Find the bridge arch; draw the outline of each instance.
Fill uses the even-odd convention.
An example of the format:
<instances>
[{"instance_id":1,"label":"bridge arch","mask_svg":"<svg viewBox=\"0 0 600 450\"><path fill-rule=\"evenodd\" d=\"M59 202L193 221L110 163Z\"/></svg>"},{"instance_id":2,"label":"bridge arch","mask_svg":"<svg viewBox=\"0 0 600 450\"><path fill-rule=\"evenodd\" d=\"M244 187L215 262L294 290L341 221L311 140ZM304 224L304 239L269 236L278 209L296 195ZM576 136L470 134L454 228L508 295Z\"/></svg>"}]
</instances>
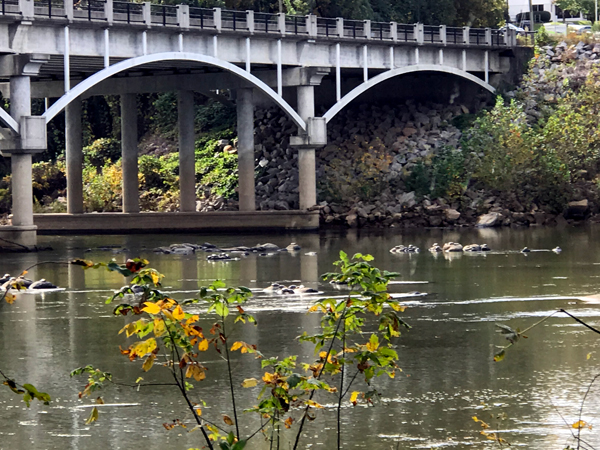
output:
<instances>
[{"instance_id":1,"label":"bridge arch","mask_svg":"<svg viewBox=\"0 0 600 450\"><path fill-rule=\"evenodd\" d=\"M418 72L435 72L453 74L473 82L492 93L495 93L496 89L488 83L473 75L465 71L450 66L427 64L418 64L389 70L378 75L361 84L349 92L328 110L323 116L328 124L340 111L358 97L380 83L400 75Z\"/></svg>"},{"instance_id":2,"label":"bridge arch","mask_svg":"<svg viewBox=\"0 0 600 450\"><path fill-rule=\"evenodd\" d=\"M157 62L172 60L196 62L221 68L238 76L247 81L266 95L278 105L296 124L301 129L306 131L307 127L305 122L286 101L262 81L248 72L233 64L220 59L205 55L186 52L163 52L136 57L125 60L110 66L85 79L67 92L50 107L42 116L46 118L46 124L51 120L71 102L97 84L123 71L146 64Z\"/></svg>"}]
</instances>

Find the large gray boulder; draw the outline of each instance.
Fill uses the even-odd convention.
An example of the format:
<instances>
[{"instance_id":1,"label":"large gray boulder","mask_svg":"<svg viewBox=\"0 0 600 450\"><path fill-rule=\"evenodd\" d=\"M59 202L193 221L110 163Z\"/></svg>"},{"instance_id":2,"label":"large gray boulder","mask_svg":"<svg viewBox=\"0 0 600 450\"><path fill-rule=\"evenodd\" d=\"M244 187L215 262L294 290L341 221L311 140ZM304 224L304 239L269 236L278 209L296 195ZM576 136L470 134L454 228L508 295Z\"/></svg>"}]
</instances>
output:
<instances>
[{"instance_id":1,"label":"large gray boulder","mask_svg":"<svg viewBox=\"0 0 600 450\"><path fill-rule=\"evenodd\" d=\"M476 224L477 227L492 227L501 225L502 221L502 214L495 212L490 212L492 213L485 214L478 217Z\"/></svg>"}]
</instances>

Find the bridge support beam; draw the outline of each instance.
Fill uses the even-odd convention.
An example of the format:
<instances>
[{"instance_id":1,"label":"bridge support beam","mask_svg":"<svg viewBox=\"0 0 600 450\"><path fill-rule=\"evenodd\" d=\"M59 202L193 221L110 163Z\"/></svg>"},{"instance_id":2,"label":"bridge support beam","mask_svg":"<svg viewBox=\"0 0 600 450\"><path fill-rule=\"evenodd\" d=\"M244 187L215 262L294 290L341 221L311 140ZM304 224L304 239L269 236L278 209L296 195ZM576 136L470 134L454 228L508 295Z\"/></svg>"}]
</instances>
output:
<instances>
[{"instance_id":1,"label":"bridge support beam","mask_svg":"<svg viewBox=\"0 0 600 450\"><path fill-rule=\"evenodd\" d=\"M83 167L82 134L82 102L81 98L77 98L68 105L65 109L66 171L67 185L67 212L70 214L81 214L84 212L83 201L83 179L82 175Z\"/></svg>"},{"instance_id":2,"label":"bridge support beam","mask_svg":"<svg viewBox=\"0 0 600 450\"><path fill-rule=\"evenodd\" d=\"M299 188L299 207L302 211L308 209L316 204L316 175L315 152L315 147L306 146L298 147ZM297 86L297 98L298 112L302 119L308 122L308 118L313 118L315 114L314 93L314 86L310 85L306 86Z\"/></svg>"},{"instance_id":3,"label":"bridge support beam","mask_svg":"<svg viewBox=\"0 0 600 450\"><path fill-rule=\"evenodd\" d=\"M191 91L178 90L178 119L179 141L179 166L180 188L180 212L192 212L196 211L195 161L195 144L194 121L194 93Z\"/></svg>"},{"instance_id":4,"label":"bridge support beam","mask_svg":"<svg viewBox=\"0 0 600 450\"><path fill-rule=\"evenodd\" d=\"M254 117L253 90L249 88L237 89L237 101L238 159L239 187L238 189L239 199L239 209L242 211L252 211L256 210L255 197L254 158Z\"/></svg>"},{"instance_id":5,"label":"bridge support beam","mask_svg":"<svg viewBox=\"0 0 600 450\"><path fill-rule=\"evenodd\" d=\"M137 103L135 94L123 94L120 96L121 106L121 131L122 153L122 183L123 191L122 195L123 213L136 213L140 212L139 201L138 160L137 136L138 132L137 127Z\"/></svg>"}]
</instances>

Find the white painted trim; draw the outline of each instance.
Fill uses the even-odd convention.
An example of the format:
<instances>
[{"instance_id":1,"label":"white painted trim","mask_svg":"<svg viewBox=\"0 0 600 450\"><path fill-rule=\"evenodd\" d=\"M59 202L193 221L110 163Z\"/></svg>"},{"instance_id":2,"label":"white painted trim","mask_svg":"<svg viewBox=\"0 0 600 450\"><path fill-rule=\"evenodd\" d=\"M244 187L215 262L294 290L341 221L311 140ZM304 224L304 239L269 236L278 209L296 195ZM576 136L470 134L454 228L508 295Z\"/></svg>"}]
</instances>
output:
<instances>
[{"instance_id":1,"label":"white painted trim","mask_svg":"<svg viewBox=\"0 0 600 450\"><path fill-rule=\"evenodd\" d=\"M413 65L386 71L359 85L347 94L326 112L323 116L328 123L331 119L351 102L374 86L382 82L397 76L417 72L439 72L453 74L474 82L490 92L495 93L496 89L492 86L475 76L469 73L453 67L440 65L425 64Z\"/></svg>"},{"instance_id":2,"label":"white painted trim","mask_svg":"<svg viewBox=\"0 0 600 450\"><path fill-rule=\"evenodd\" d=\"M265 94L281 107L286 114L293 120L300 129L306 131L307 127L306 122L296 113L292 107L267 85L256 77L237 66L228 62L209 56L200 54L183 52L164 52L136 57L122 61L94 74L75 86L54 103L42 116L46 118L46 124L50 121L72 101L99 83L121 72L146 64L163 61L174 60L196 62L202 64L206 64L221 68L236 75L250 83ZM0 113L0 119L3 119L2 113Z\"/></svg>"}]
</instances>

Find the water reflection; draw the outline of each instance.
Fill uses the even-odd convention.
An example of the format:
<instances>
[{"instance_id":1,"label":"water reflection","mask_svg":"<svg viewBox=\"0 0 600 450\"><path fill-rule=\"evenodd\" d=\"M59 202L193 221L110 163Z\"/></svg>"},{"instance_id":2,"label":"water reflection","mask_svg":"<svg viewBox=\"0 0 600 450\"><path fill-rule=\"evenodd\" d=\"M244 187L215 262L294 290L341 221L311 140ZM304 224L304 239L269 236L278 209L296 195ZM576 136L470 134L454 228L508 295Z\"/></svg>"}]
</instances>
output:
<instances>
[{"instance_id":1,"label":"water reflection","mask_svg":"<svg viewBox=\"0 0 600 450\"><path fill-rule=\"evenodd\" d=\"M495 425L506 431L504 437L514 445L536 450L561 449L569 442L570 433L557 411L570 423L575 423L586 384L597 372L599 354L596 336L564 317L553 318L536 329L500 365L490 359L501 339L493 327L496 320L522 329L559 307L567 308L596 327L600 322L600 306L577 299L599 292L599 227L580 228L512 230L431 230L413 234L388 233L306 234L283 236L232 236L154 235L99 237L41 237L57 250L47 253L2 256L0 272L16 273L38 262L85 258L100 262L142 255L166 276L164 289L176 298L192 298L199 287L218 277L231 285L244 284L258 292L247 308L255 312L260 326L243 326L236 336L259 347L268 356L299 354L302 361L311 358L311 349L293 339L301 333L318 331L320 317L305 312L313 300L310 296L276 297L259 292L272 282L301 283L333 295L344 295L319 279L320 274L330 270L340 250L373 254L378 267L399 272L402 278L390 288L398 294L419 290L429 295L410 299L406 317L413 327L397 341L403 373L395 379L376 379L384 397L376 408L346 407L344 411L344 448L390 449L399 448L485 448L473 415L485 420L504 411L508 419ZM190 448L202 445L197 435L162 429L161 423L186 416L185 406L169 388L135 390L118 386L103 394L108 404L102 408L99 424L84 425L91 401L76 398L83 382L68 377L70 369L91 363L113 373L116 379L135 380L138 376L157 381L169 380L157 370L143 375L138 364L130 363L118 353L118 345L128 345L116 332L130 319L113 317L103 300L128 281L120 275L101 270L84 271L78 266L48 264L33 268L30 277L45 278L68 289L63 292L23 295L15 305L0 308L0 365L44 388L56 399L49 408L35 404L26 410L9 390L0 389L0 449L52 448L95 449L111 448L136 449ZM204 255L166 255L152 253L154 247L183 242L211 242L219 246L252 245L269 240L282 247L293 241L303 246L297 253L277 252L267 256L251 255L232 262L209 262ZM206 417L229 413L230 401L223 381L227 370L216 354L209 355L209 377L193 394L207 401ZM391 246L412 244L422 248L449 241L488 244L493 251L485 254L389 254ZM334 411L325 409L305 430L315 448L334 448ZM260 375L260 363L247 355L237 355L234 364L237 386L247 377ZM600 392L591 389L583 419L595 424ZM245 407L255 404L256 390L239 388L240 400ZM518 253L521 248L550 249L559 244L564 250L560 255L549 252ZM258 425L257 419L246 416L241 427L251 433ZM594 431L584 430L591 445L600 445ZM268 445L259 439L250 448L268 449ZM120 247L107 251L97 248L109 242ZM207 317L202 324L207 329L212 323Z\"/></svg>"}]
</instances>

